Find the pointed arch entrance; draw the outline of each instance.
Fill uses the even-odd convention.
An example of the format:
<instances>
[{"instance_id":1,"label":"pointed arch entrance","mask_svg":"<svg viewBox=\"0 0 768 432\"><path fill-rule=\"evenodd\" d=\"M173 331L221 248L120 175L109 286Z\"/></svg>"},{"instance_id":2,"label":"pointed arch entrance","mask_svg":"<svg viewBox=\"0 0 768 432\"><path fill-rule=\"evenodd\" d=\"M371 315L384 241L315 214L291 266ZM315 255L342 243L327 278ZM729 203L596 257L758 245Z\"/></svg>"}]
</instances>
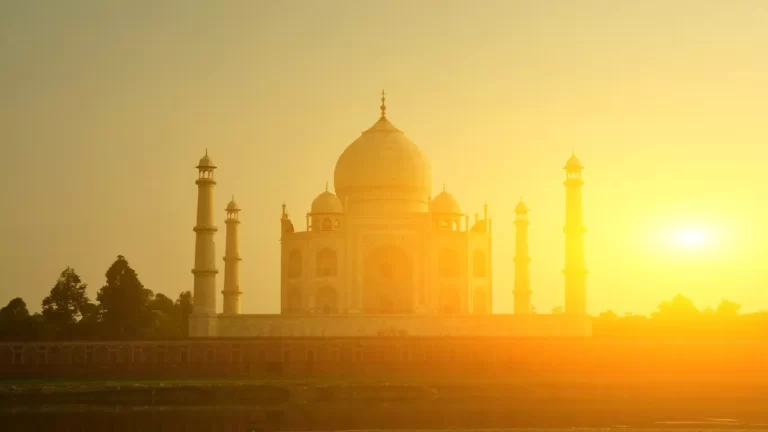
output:
<instances>
[{"instance_id":1,"label":"pointed arch entrance","mask_svg":"<svg viewBox=\"0 0 768 432\"><path fill-rule=\"evenodd\" d=\"M363 287L363 308L365 313L374 314L400 314L413 312L413 278L412 263L407 253L402 248L386 245L376 249L367 256L364 264Z\"/></svg>"}]
</instances>

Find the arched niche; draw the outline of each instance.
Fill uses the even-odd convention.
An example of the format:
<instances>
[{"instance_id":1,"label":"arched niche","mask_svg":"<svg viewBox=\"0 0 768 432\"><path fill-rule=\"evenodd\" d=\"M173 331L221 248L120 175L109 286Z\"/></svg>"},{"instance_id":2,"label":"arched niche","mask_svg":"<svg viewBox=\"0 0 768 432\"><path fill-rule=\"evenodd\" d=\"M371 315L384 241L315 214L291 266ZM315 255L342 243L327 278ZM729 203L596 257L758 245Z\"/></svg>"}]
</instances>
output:
<instances>
[{"instance_id":1,"label":"arched niche","mask_svg":"<svg viewBox=\"0 0 768 432\"><path fill-rule=\"evenodd\" d=\"M337 276L337 255L335 251L329 248L325 248L316 254L316 276L327 277L332 277Z\"/></svg>"},{"instance_id":2,"label":"arched niche","mask_svg":"<svg viewBox=\"0 0 768 432\"><path fill-rule=\"evenodd\" d=\"M300 278L302 275L302 254L300 250L294 249L289 253L287 263L287 274L288 278Z\"/></svg>"},{"instance_id":3,"label":"arched niche","mask_svg":"<svg viewBox=\"0 0 768 432\"><path fill-rule=\"evenodd\" d=\"M321 229L324 231L331 231L332 229L332 223L330 219L328 218L324 218L322 222L322 224Z\"/></svg>"},{"instance_id":4,"label":"arched niche","mask_svg":"<svg viewBox=\"0 0 768 432\"><path fill-rule=\"evenodd\" d=\"M282 309L288 314L298 314L302 312L302 296L299 287L292 286L287 289L285 297L285 307Z\"/></svg>"}]
</instances>

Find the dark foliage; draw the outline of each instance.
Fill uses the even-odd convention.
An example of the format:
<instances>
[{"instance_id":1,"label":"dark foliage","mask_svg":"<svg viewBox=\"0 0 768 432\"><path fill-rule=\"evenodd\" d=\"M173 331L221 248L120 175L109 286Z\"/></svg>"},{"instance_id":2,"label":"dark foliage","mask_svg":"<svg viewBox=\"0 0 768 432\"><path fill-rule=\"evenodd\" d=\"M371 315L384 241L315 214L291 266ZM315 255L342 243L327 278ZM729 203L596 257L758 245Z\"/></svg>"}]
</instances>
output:
<instances>
[{"instance_id":1,"label":"dark foliage","mask_svg":"<svg viewBox=\"0 0 768 432\"><path fill-rule=\"evenodd\" d=\"M15 298L0 310L0 340L67 340L179 338L188 335L188 321L192 308L192 297L189 291L182 292L175 302L164 294L155 294L141 283L138 276L123 256L119 256L106 272L106 282L97 295L97 303L90 302L86 291L87 287L73 269L68 267L63 271L49 294L42 302L42 314L30 314L23 299Z\"/></svg>"},{"instance_id":2,"label":"dark foliage","mask_svg":"<svg viewBox=\"0 0 768 432\"><path fill-rule=\"evenodd\" d=\"M43 325L42 316L38 314L34 315L30 315L25 302L20 298L14 298L4 307L0 311L0 340L13 340L15 341L40 339L43 334Z\"/></svg>"},{"instance_id":3,"label":"dark foliage","mask_svg":"<svg viewBox=\"0 0 768 432\"><path fill-rule=\"evenodd\" d=\"M740 315L741 306L724 298L716 310L708 309L701 312L690 299L682 295L677 295L672 300L662 302L650 317L639 315L628 315L620 317L611 311L605 312L593 320L593 335L597 337L620 338L751 338L768 336L768 312Z\"/></svg>"},{"instance_id":4,"label":"dark foliage","mask_svg":"<svg viewBox=\"0 0 768 432\"><path fill-rule=\"evenodd\" d=\"M106 337L113 339L129 339L142 338L149 335L153 318L149 306L152 296L152 292L144 287L139 280L137 274L130 266L125 258L121 254L106 272L106 284L102 287L97 295L97 299L102 312L102 322Z\"/></svg>"},{"instance_id":5,"label":"dark foliage","mask_svg":"<svg viewBox=\"0 0 768 432\"><path fill-rule=\"evenodd\" d=\"M93 310L86 291L87 285L83 283L73 268L67 267L62 273L47 297L42 300L42 314L49 330L55 332L56 338L70 338L77 335L79 329L77 323L87 314Z\"/></svg>"}]
</instances>

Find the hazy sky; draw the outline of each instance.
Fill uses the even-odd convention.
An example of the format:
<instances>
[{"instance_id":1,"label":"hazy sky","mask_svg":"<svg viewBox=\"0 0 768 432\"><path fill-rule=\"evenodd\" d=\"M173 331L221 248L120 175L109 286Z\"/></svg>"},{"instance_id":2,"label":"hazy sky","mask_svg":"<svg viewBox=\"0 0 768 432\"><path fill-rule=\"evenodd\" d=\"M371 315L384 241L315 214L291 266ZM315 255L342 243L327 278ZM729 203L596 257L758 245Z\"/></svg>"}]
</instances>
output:
<instances>
[{"instance_id":1,"label":"hazy sky","mask_svg":"<svg viewBox=\"0 0 768 432\"><path fill-rule=\"evenodd\" d=\"M574 149L584 165L589 310L646 313L678 292L691 296L699 307L715 306L723 296L743 304L746 310L768 309L768 209L766 198L768 151L768 3L761 1L329 1L4 1L0 2L0 144L2 148L0 234L0 304L20 294L35 311L66 265L74 267L88 283L91 298L104 282L104 273L119 253L126 256L146 287L175 298L181 290L192 290L197 163L206 148L219 167L216 201L221 221L217 241L220 270L224 244L224 208L233 192L243 209L241 237L243 310L248 313L279 311L279 206L285 200L298 228L314 196L324 190L342 150L378 119L379 90L387 89L388 118L422 149L432 162L435 193L445 184L468 213L480 212L487 199L494 222L494 310L512 311L513 207L522 194L531 210L530 243L533 303L540 313L563 304L564 204L563 165Z\"/></svg>"}]
</instances>

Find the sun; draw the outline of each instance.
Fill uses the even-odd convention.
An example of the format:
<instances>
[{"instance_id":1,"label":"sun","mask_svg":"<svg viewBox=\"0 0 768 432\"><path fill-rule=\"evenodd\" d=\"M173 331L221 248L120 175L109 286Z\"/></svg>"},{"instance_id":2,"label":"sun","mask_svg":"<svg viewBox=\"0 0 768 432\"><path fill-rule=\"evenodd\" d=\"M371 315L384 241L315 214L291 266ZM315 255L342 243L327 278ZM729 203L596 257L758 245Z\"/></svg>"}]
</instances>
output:
<instances>
[{"instance_id":1,"label":"sun","mask_svg":"<svg viewBox=\"0 0 768 432\"><path fill-rule=\"evenodd\" d=\"M718 237L716 229L699 225L695 226L679 226L669 229L665 235L668 248L679 252L694 253L703 252L709 250L717 249Z\"/></svg>"},{"instance_id":2,"label":"sun","mask_svg":"<svg viewBox=\"0 0 768 432\"><path fill-rule=\"evenodd\" d=\"M733 247L734 236L733 227L729 225L729 221L712 219L708 220L691 220L687 218L667 216L664 220L648 224L645 230L637 230L638 234L642 231L642 244L646 251L659 257L663 256L672 259L671 263L679 259L693 263L701 263L713 259L719 259L725 257L727 251Z\"/></svg>"},{"instance_id":3,"label":"sun","mask_svg":"<svg viewBox=\"0 0 768 432\"><path fill-rule=\"evenodd\" d=\"M675 242L679 245L688 248L699 248L705 245L709 239L707 233L701 230L697 229L686 229L676 233Z\"/></svg>"}]
</instances>

